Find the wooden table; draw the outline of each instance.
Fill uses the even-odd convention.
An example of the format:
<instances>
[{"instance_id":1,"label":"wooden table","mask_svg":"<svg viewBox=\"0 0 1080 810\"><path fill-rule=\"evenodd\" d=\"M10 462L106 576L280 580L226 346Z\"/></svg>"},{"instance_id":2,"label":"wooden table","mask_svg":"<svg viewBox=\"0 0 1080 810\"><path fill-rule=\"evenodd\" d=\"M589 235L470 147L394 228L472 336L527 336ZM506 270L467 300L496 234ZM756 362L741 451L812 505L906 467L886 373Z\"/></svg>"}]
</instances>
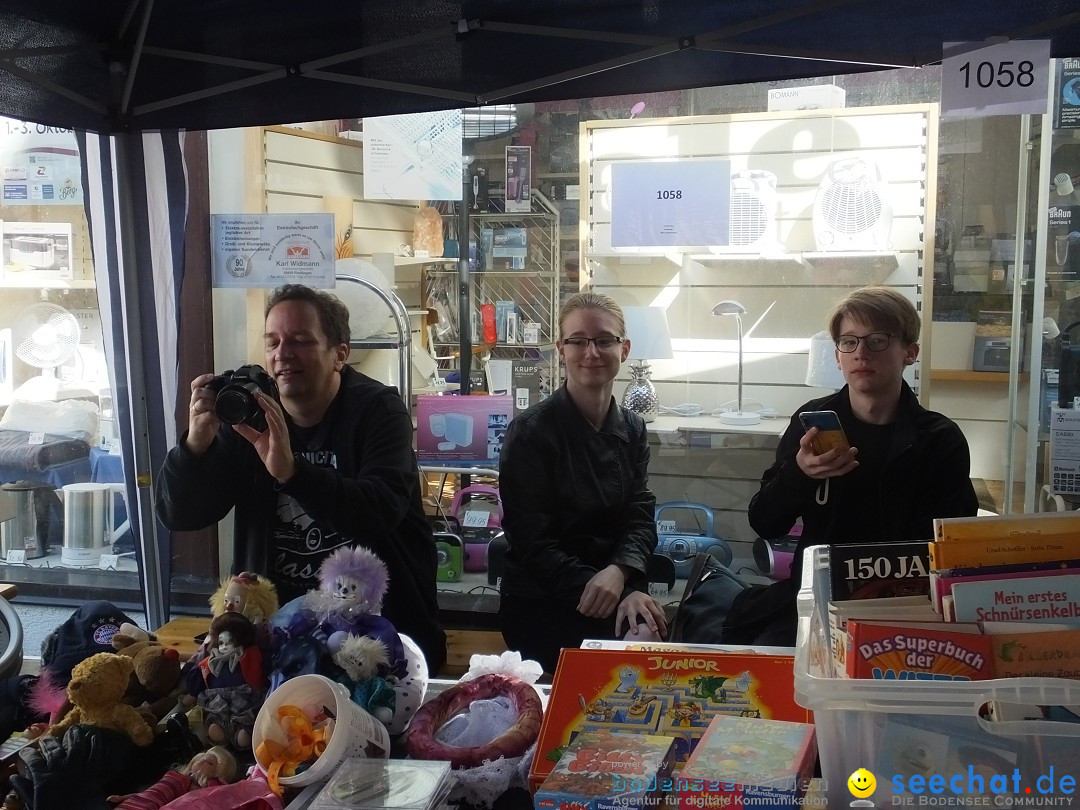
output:
<instances>
[{"instance_id":1,"label":"wooden table","mask_svg":"<svg viewBox=\"0 0 1080 810\"><path fill-rule=\"evenodd\" d=\"M451 629L447 631L447 660L438 675L442 677L458 677L468 670L471 656L475 653L486 654L500 654L507 649L500 632L493 631ZM158 639L163 645L177 649L182 661L186 660L197 650L199 643L195 641L195 635L207 632L210 622L210 617L181 616L173 619L154 632Z\"/></svg>"}]
</instances>

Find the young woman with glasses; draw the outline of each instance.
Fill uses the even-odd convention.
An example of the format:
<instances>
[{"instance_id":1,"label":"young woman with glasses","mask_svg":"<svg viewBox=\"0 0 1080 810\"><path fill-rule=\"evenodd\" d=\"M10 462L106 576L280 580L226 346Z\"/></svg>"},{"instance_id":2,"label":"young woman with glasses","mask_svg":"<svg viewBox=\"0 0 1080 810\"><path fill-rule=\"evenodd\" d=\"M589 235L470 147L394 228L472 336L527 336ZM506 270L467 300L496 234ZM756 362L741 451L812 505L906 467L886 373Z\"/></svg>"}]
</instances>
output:
<instances>
[{"instance_id":1,"label":"young woman with glasses","mask_svg":"<svg viewBox=\"0 0 1080 810\"><path fill-rule=\"evenodd\" d=\"M729 612L724 641L794 645L796 621L795 598L802 551L808 545L885 541L921 541L933 538L933 518L976 515L978 502L969 477L970 457L966 439L952 420L922 407L903 377L904 369L914 363L919 352L920 319L912 303L894 289L876 286L857 289L837 304L828 321L838 363L847 384L838 392L806 403L795 413L778 446L774 464L763 474L760 489L749 505L749 523L761 538L783 537L799 519L803 526L792 580L741 592ZM816 454L812 446L817 428L804 431L799 414L806 411L836 411L850 446Z\"/></svg>"},{"instance_id":2,"label":"young woman with glasses","mask_svg":"<svg viewBox=\"0 0 1080 810\"><path fill-rule=\"evenodd\" d=\"M663 608L647 592L647 565L657 542L654 519L655 499L648 486L649 447L642 417L620 407L612 396L613 383L630 350L621 308L607 295L589 292L571 296L560 311L559 355L565 367L566 383L549 397L513 419L500 457L500 491L504 508L503 526L509 545L501 588L500 622L507 647L541 663L547 673L555 672L560 647L577 647L584 638L614 638L626 632L663 635L667 630Z\"/></svg>"}]
</instances>

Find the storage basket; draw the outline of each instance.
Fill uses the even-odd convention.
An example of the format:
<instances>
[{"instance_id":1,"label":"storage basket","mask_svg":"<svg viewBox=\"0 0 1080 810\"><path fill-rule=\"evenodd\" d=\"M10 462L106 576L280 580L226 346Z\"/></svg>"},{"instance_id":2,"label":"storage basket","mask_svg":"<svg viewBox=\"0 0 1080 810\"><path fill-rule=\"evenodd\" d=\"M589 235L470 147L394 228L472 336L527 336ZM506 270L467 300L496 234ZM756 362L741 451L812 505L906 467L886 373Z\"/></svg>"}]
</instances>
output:
<instances>
[{"instance_id":1,"label":"storage basket","mask_svg":"<svg viewBox=\"0 0 1080 810\"><path fill-rule=\"evenodd\" d=\"M855 797L847 788L848 778L862 767L874 773L877 788L869 799L877 807L917 806L921 804L1007 806L1016 800L1025 805L1060 795L1076 795L1061 791L1061 776L1074 776L1080 757L1080 724L1029 719L992 723L979 712L993 700L1011 705L1080 707L1080 681L1063 678L1012 678L976 681L876 680L832 678L827 617L829 593L828 548L816 545L806 551L798 602L799 623L794 678L796 703L813 711L825 792L829 799L848 806ZM952 751L981 749L1015 754L1015 764L1009 763L1008 799L995 795L984 778L982 794L969 789L967 769L960 772L964 779L951 786ZM932 773L946 778L939 791L931 791L928 781L917 795L907 774L894 767L901 735L911 740L911 754L927 759ZM1018 790L1013 783L1013 770L1019 773Z\"/></svg>"}]
</instances>

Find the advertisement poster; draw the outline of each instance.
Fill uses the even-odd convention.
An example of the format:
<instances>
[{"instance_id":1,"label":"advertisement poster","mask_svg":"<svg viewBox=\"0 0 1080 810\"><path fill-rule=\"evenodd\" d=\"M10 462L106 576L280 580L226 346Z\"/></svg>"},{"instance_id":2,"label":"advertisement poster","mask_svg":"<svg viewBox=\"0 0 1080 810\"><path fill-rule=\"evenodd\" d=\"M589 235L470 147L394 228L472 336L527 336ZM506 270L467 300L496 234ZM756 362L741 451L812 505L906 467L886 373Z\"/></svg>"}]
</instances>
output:
<instances>
[{"instance_id":1,"label":"advertisement poster","mask_svg":"<svg viewBox=\"0 0 1080 810\"><path fill-rule=\"evenodd\" d=\"M0 238L2 245L3 278L7 281L54 279L73 279L72 250L72 227L70 223L54 222L26 222L0 221Z\"/></svg>"},{"instance_id":2,"label":"advertisement poster","mask_svg":"<svg viewBox=\"0 0 1080 810\"><path fill-rule=\"evenodd\" d=\"M531 209L531 146L505 146L505 213L529 213Z\"/></svg>"},{"instance_id":3,"label":"advertisement poster","mask_svg":"<svg viewBox=\"0 0 1080 810\"><path fill-rule=\"evenodd\" d=\"M289 282L325 289L335 287L334 219L332 214L221 214L212 216L212 266L213 286L220 288L273 288Z\"/></svg>"},{"instance_id":4,"label":"advertisement poster","mask_svg":"<svg viewBox=\"0 0 1080 810\"><path fill-rule=\"evenodd\" d=\"M79 152L73 131L0 116L0 181L2 185L2 202L9 205L83 205Z\"/></svg>"},{"instance_id":5,"label":"advertisement poster","mask_svg":"<svg viewBox=\"0 0 1080 810\"><path fill-rule=\"evenodd\" d=\"M731 178L730 161L714 159L613 163L611 177L611 245L616 248L633 247L699 247L726 246L729 241L730 189Z\"/></svg>"},{"instance_id":6,"label":"advertisement poster","mask_svg":"<svg viewBox=\"0 0 1080 810\"><path fill-rule=\"evenodd\" d=\"M364 146L363 161L364 198L371 200L462 200L463 172L462 147L463 115L461 110L441 111L365 118L363 125Z\"/></svg>"},{"instance_id":7,"label":"advertisement poster","mask_svg":"<svg viewBox=\"0 0 1080 810\"><path fill-rule=\"evenodd\" d=\"M1062 129L1075 129L1080 128L1080 58L1062 58L1057 60L1058 70L1058 91L1055 102L1055 128Z\"/></svg>"}]
</instances>

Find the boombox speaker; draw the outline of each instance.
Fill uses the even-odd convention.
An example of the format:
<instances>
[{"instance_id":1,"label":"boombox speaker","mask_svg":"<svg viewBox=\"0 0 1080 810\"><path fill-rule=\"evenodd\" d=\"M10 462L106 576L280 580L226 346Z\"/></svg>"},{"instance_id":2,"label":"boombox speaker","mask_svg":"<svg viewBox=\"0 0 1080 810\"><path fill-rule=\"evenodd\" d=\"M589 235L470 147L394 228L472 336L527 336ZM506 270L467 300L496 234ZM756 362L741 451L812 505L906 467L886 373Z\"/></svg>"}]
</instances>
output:
<instances>
[{"instance_id":1,"label":"boombox speaker","mask_svg":"<svg viewBox=\"0 0 1080 810\"><path fill-rule=\"evenodd\" d=\"M434 536L437 558L437 582L458 582L462 577L464 562L463 541L459 535L448 532L435 532Z\"/></svg>"},{"instance_id":2,"label":"boombox speaker","mask_svg":"<svg viewBox=\"0 0 1080 810\"><path fill-rule=\"evenodd\" d=\"M489 542L487 550L487 572L488 584L499 588L505 567L505 559L508 548L508 542L504 535L500 534Z\"/></svg>"},{"instance_id":3,"label":"boombox speaker","mask_svg":"<svg viewBox=\"0 0 1080 810\"><path fill-rule=\"evenodd\" d=\"M726 541L715 536L713 512L710 508L702 504L690 502L666 502L656 505L655 510L658 538L656 553L669 557L673 562L677 578L687 578L697 553L707 553L718 559L720 563L726 566L730 564L733 554ZM704 515L706 525L702 526L700 521L696 521L695 531L678 529L674 521L662 521L662 515L665 511L679 509L694 515L695 520L699 514Z\"/></svg>"},{"instance_id":4,"label":"boombox speaker","mask_svg":"<svg viewBox=\"0 0 1080 810\"><path fill-rule=\"evenodd\" d=\"M798 538L789 535L781 538L771 539L758 538L754 541L752 549L753 557L757 568L764 574L774 580L790 579L794 555L798 544Z\"/></svg>"}]
</instances>

